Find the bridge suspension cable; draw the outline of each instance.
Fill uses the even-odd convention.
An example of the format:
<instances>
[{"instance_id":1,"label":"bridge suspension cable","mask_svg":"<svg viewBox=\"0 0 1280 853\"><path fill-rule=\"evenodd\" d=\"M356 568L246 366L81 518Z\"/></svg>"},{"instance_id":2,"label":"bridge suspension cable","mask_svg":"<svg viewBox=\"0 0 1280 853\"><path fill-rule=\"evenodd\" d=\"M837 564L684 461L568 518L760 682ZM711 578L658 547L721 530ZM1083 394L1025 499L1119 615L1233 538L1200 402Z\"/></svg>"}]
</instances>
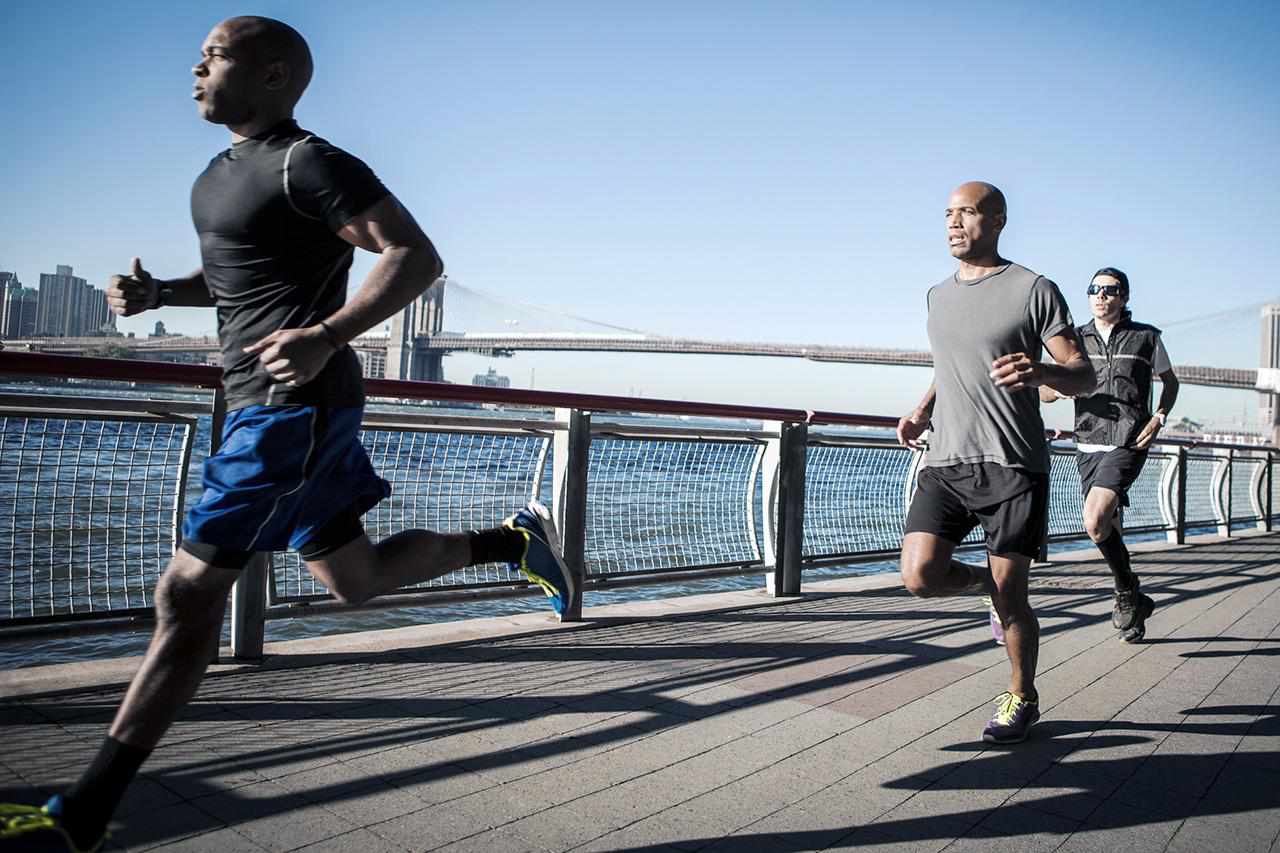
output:
<instances>
[{"instance_id":1,"label":"bridge suspension cable","mask_svg":"<svg viewBox=\"0 0 1280 853\"><path fill-rule=\"evenodd\" d=\"M523 310L565 318L605 329L656 338L667 337L653 332L604 322L545 305L535 305L511 299L505 296L500 297L477 288L461 284L451 278L447 285L449 291L456 292L486 301L499 306L514 306Z\"/></svg>"},{"instance_id":2,"label":"bridge suspension cable","mask_svg":"<svg viewBox=\"0 0 1280 853\"><path fill-rule=\"evenodd\" d=\"M1155 323L1160 329L1165 330L1172 328L1186 328L1213 324L1218 325L1250 318L1257 319L1262 308L1266 305L1280 303L1280 298L1276 298L1225 309L1209 314L1202 314L1177 320Z\"/></svg>"}]
</instances>

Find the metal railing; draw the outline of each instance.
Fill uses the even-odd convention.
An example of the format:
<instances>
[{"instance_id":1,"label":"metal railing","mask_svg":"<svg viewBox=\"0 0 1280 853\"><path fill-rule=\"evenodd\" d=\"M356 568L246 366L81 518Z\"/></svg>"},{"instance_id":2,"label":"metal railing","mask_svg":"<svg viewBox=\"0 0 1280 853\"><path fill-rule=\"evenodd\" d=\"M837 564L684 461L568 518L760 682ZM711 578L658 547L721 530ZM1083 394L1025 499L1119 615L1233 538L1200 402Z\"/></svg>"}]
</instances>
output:
<instances>
[{"instance_id":1,"label":"metal railing","mask_svg":"<svg viewBox=\"0 0 1280 853\"><path fill-rule=\"evenodd\" d=\"M366 528L375 539L408 527L459 530L492 526L532 497L551 505L564 541L566 561L586 588L760 571L774 594L798 594L803 568L882 560L896 554L920 459L887 434L896 418L373 379L361 438L376 469L393 485L393 496L365 516ZM0 494L12 509L0 518L0 631L15 633L76 623L76 630L107 630L148 619L155 582L178 543L184 500L197 494L200 464L215 447L224 411L217 368L0 352L0 375L119 382L116 388L65 386L66 393L0 393ZM1181 543L1189 529L1212 528L1225 537L1243 524L1272 529L1274 448L1196 443L1171 439L1158 445L1131 491L1126 530L1163 533ZM260 656L266 619L343 610L290 553L257 559L242 575L232 599L232 645L237 656ZM473 566L377 600L366 606L412 605L537 592L504 565ZM1080 483L1072 449L1059 443L1053 449L1050 541L1084 537ZM443 412L422 402L501 406L503 411ZM162 383L184 393L145 391L124 383ZM580 617L581 594L566 616Z\"/></svg>"}]
</instances>

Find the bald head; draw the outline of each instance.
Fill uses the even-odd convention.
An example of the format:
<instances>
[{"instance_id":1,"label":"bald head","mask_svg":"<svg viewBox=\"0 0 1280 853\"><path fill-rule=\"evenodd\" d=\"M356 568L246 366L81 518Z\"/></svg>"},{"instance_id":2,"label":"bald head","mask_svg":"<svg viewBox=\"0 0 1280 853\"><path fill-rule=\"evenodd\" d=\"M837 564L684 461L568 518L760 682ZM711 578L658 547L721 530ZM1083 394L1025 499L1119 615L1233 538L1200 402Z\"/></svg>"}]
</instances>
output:
<instances>
[{"instance_id":1,"label":"bald head","mask_svg":"<svg viewBox=\"0 0 1280 853\"><path fill-rule=\"evenodd\" d=\"M984 214L991 216L1007 216L1007 208L1005 196L999 188L987 182L971 181L963 184L956 188L951 195L953 199L958 197L966 199Z\"/></svg>"},{"instance_id":2,"label":"bald head","mask_svg":"<svg viewBox=\"0 0 1280 853\"><path fill-rule=\"evenodd\" d=\"M238 16L223 21L215 29L223 32L240 48L248 51L261 66L274 72L271 80L290 107L297 103L311 80L313 69L313 61L307 42L295 29L278 20L257 16Z\"/></svg>"},{"instance_id":3,"label":"bald head","mask_svg":"<svg viewBox=\"0 0 1280 853\"><path fill-rule=\"evenodd\" d=\"M998 250L999 237L1007 219L1007 209L1004 194L991 183L972 181L959 185L951 194L946 211L949 247L952 255L962 261L980 265L1001 262Z\"/></svg>"}]
</instances>

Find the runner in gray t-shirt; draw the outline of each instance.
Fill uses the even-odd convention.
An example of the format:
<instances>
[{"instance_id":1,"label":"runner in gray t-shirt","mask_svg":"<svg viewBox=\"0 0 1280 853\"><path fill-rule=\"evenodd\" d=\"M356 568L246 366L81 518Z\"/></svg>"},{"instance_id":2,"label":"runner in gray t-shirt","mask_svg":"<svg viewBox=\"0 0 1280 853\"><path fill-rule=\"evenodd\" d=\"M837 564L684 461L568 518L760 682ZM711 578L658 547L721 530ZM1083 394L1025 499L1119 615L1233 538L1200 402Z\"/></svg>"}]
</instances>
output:
<instances>
[{"instance_id":1,"label":"runner in gray t-shirt","mask_svg":"<svg viewBox=\"0 0 1280 853\"><path fill-rule=\"evenodd\" d=\"M1097 382L1090 361L1084 357L1066 302L1053 282L999 256L998 239L1006 221L1005 199L999 188L975 181L958 187L951 195L946 214L950 253L961 262L956 273L928 291L928 328L935 369L934 383L916 410L899 421L897 433L902 444L916 449L925 430L932 428L929 445L906 522L900 565L907 590L920 597L989 592L1012 668L1009 690L998 699L996 713L983 730L983 740L1002 744L1022 741L1039 716L1035 677L1039 630L1028 600L1029 567L1045 536L1049 486L1049 458L1036 387L1047 382L1065 393L1090 393ZM975 566L952 560L955 548L979 522L985 530L989 567ZM1040 361L1046 348L1056 364Z\"/></svg>"}]
</instances>

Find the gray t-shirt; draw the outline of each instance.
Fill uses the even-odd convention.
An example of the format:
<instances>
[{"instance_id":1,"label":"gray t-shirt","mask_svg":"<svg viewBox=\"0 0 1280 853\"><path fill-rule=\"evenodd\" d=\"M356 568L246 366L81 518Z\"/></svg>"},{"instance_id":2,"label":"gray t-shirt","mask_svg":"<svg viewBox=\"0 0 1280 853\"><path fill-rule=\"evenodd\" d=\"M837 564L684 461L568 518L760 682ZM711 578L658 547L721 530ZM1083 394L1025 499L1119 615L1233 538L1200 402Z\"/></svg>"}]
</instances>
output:
<instances>
[{"instance_id":1,"label":"gray t-shirt","mask_svg":"<svg viewBox=\"0 0 1280 853\"><path fill-rule=\"evenodd\" d=\"M977 280L961 281L953 275L929 290L928 297L928 331L934 362L936 394L929 445L924 464L935 467L964 463L989 462L1036 472L1049 472L1049 458L1037 390L1029 388L1011 392L995 385L989 375L992 362L1001 355L1022 352L1035 361L1041 360L1044 342L1074 326L1068 306L1055 283L1015 263L1002 269Z\"/></svg>"}]
</instances>

